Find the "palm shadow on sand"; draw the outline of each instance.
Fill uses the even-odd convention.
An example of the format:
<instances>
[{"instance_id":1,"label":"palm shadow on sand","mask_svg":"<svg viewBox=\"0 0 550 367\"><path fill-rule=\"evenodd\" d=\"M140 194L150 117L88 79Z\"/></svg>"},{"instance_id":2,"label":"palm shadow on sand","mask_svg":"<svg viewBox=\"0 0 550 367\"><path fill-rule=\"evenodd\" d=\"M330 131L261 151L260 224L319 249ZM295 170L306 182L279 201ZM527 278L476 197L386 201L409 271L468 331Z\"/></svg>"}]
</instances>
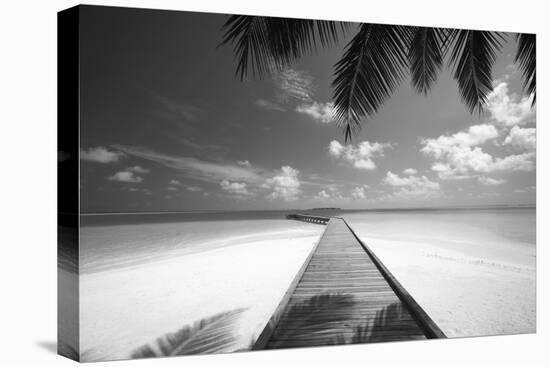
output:
<instances>
[{"instance_id":1,"label":"palm shadow on sand","mask_svg":"<svg viewBox=\"0 0 550 367\"><path fill-rule=\"evenodd\" d=\"M273 333L271 342L267 344L266 349L274 349L288 346L285 340L295 340L306 339L311 335L327 335L323 342L319 342L318 346L327 345L336 345L390 341L387 336L388 332L403 331L403 337L396 336L394 340L410 340L415 330L409 331L406 325L410 323L410 315L399 301L380 308L372 319L365 317L365 321L358 325L351 323L349 315L353 313L355 304L354 296L350 294L334 294L328 293L314 296L294 305L282 317L294 320L290 327L276 328ZM144 358L199 354L223 353L243 350L242 346L237 344L238 335L235 334L236 322L247 309L237 309L231 311L223 312L200 320L184 327L173 333L169 333L160 337L153 342L140 347L131 354L131 358Z\"/></svg>"},{"instance_id":2,"label":"palm shadow on sand","mask_svg":"<svg viewBox=\"0 0 550 367\"><path fill-rule=\"evenodd\" d=\"M169 333L160 337L154 342L140 347L133 352L131 358L144 358L199 354L208 354L229 352L238 350L239 346L237 343L238 336L235 332L236 327L236 323L241 316L247 309L243 308L220 313L200 320L192 324L186 326L173 333Z\"/></svg>"}]
</instances>

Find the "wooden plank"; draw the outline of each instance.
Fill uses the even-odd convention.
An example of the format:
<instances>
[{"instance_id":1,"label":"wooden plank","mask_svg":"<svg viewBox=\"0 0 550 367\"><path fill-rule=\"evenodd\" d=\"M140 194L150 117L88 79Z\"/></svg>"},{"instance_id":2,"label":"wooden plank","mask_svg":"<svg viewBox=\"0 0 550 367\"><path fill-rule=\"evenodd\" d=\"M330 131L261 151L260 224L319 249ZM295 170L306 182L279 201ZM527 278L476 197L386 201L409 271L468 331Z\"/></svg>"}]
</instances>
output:
<instances>
[{"instance_id":1,"label":"wooden plank","mask_svg":"<svg viewBox=\"0 0 550 367\"><path fill-rule=\"evenodd\" d=\"M372 256L370 251L357 237L342 218L333 218L324 222L327 226L320 240L309 255L307 260L284 297L276 312L262 333L253 349L284 348L298 346L314 346L360 342L372 342L398 340L414 340L435 336L425 329L426 323L420 322L416 308L409 306L409 298L403 296L403 290L395 285L393 275ZM298 215L290 219L309 221L318 219Z\"/></svg>"},{"instance_id":2,"label":"wooden plank","mask_svg":"<svg viewBox=\"0 0 550 367\"><path fill-rule=\"evenodd\" d=\"M268 322L254 344L251 350L260 350L265 348L275 328L276 327L283 312L287 306L290 300L295 288L302 277L303 274L307 268L311 259L316 249L323 240L326 229L325 229L318 242L313 248L300 269L291 283L288 289Z\"/></svg>"}]
</instances>

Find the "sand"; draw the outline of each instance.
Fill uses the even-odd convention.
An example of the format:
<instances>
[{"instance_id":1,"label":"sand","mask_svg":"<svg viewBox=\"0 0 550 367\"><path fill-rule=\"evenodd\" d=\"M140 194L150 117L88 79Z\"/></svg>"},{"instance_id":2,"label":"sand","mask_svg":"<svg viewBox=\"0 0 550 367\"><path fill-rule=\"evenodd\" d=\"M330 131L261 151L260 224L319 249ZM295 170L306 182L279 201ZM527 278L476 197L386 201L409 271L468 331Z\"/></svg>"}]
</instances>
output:
<instances>
[{"instance_id":1,"label":"sand","mask_svg":"<svg viewBox=\"0 0 550 367\"><path fill-rule=\"evenodd\" d=\"M82 275L80 284L81 298L81 349L83 361L92 361L129 358L133 352L142 345L154 342L156 338L206 317L222 312L244 308L235 331L236 341L234 349L247 349L259 334L276 308L288 286L303 263L324 228L316 225L313 236L295 235L290 231L287 238L267 239L189 254L168 260L155 261L134 266Z\"/></svg>"},{"instance_id":2,"label":"sand","mask_svg":"<svg viewBox=\"0 0 550 367\"><path fill-rule=\"evenodd\" d=\"M466 337L536 332L536 299L535 283L536 273L535 268L511 263L489 261L482 258L470 257L460 252L418 243L413 245L393 240L371 239L366 236L360 236L364 242L368 244L399 281L438 325L448 337Z\"/></svg>"}]
</instances>

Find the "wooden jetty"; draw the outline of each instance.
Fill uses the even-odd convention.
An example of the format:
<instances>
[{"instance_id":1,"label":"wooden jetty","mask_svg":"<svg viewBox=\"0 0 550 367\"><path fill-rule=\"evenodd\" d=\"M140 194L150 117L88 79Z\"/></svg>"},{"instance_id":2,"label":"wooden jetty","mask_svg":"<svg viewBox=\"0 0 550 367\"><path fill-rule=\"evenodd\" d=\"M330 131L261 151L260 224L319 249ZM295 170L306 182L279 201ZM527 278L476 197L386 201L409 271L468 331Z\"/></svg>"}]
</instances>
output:
<instances>
[{"instance_id":1,"label":"wooden jetty","mask_svg":"<svg viewBox=\"0 0 550 367\"><path fill-rule=\"evenodd\" d=\"M368 247L362 243L343 218L335 217L330 218L296 214L292 214L286 218L327 225L326 229L297 274L273 315L255 343L253 349L269 349L358 343L414 340L432 338L445 338L445 335Z\"/></svg>"}]
</instances>

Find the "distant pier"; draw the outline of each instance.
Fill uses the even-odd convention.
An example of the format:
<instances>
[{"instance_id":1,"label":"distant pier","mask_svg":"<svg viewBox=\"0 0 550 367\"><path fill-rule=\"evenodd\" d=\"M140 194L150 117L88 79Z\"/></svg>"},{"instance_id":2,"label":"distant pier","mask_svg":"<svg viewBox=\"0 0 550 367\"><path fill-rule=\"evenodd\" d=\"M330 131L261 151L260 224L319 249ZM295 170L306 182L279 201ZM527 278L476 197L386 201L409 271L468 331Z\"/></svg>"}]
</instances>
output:
<instances>
[{"instance_id":1,"label":"distant pier","mask_svg":"<svg viewBox=\"0 0 550 367\"><path fill-rule=\"evenodd\" d=\"M367 246L361 242L343 218L293 214L289 214L286 218L306 222L327 225L318 243L314 247L285 294L279 305L254 345L253 349L266 349L393 341L413 340L447 337Z\"/></svg>"}]
</instances>

